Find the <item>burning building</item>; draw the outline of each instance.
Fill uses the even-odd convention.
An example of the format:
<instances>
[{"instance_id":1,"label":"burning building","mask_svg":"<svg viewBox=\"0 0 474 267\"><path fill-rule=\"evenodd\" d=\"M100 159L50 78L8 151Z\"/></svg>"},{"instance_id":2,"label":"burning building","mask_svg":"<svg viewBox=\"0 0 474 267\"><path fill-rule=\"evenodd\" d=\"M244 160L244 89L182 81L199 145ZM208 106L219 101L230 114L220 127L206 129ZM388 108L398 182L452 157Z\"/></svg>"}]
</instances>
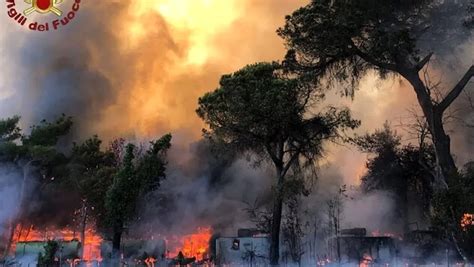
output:
<instances>
[{"instance_id":1,"label":"burning building","mask_svg":"<svg viewBox=\"0 0 474 267\"><path fill-rule=\"evenodd\" d=\"M100 249L101 244L103 241L102 237L93 229L86 229L83 235L77 231L69 229L63 229L59 230L53 229L37 229L32 226L28 228L24 229L20 225L14 229L12 239L4 250L7 256L5 260L11 264L16 264L25 266L30 265L36 265L40 257L49 253L52 258L54 255L54 262L60 266L65 265L69 266L77 264L81 262L86 262L90 264L99 263L102 259ZM53 244L54 247L47 248Z\"/></svg>"},{"instance_id":2,"label":"burning building","mask_svg":"<svg viewBox=\"0 0 474 267\"><path fill-rule=\"evenodd\" d=\"M17 228L14 234L8 259L4 264L16 266L36 266L42 255L48 254L48 246L53 242L56 246L53 252L55 266L79 266L82 262L88 266L108 266L110 262L112 253L112 242L104 239L92 229L88 229L85 233L84 245L80 240L79 233L71 230L37 230L32 228L24 230ZM173 235L169 237L135 239L127 238L122 241L121 248L121 262L128 265L145 266L170 266L187 264L204 265L209 262L208 252L211 235L211 228L200 228L194 233L181 236Z\"/></svg>"}]
</instances>

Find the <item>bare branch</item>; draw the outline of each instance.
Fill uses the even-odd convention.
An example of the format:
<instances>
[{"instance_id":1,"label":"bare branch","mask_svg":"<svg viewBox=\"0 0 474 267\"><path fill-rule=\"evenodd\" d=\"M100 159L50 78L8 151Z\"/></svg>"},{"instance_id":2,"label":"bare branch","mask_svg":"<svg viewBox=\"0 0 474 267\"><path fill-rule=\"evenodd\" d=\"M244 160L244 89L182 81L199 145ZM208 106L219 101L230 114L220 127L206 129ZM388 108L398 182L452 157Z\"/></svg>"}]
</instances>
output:
<instances>
[{"instance_id":1,"label":"bare branch","mask_svg":"<svg viewBox=\"0 0 474 267\"><path fill-rule=\"evenodd\" d=\"M474 100L472 94L466 91L464 91L466 100L467 100L468 108L471 112L474 111ZM462 118L459 118L459 119L464 125L465 126L470 128L474 128L474 124L472 121L468 121Z\"/></svg>"},{"instance_id":2,"label":"bare branch","mask_svg":"<svg viewBox=\"0 0 474 267\"><path fill-rule=\"evenodd\" d=\"M370 54L365 53L356 46L352 40L351 41L351 47L357 56L358 56L367 62L380 68L390 70L395 72L399 72L397 70L397 66L394 64L385 63L378 60L369 55Z\"/></svg>"},{"instance_id":3,"label":"bare branch","mask_svg":"<svg viewBox=\"0 0 474 267\"><path fill-rule=\"evenodd\" d=\"M441 112L444 112L451 104L460 94L463 90L467 84L474 75L474 65L472 65L469 69L464 75L461 79L456 85L448 94L438 106Z\"/></svg>"},{"instance_id":4,"label":"bare branch","mask_svg":"<svg viewBox=\"0 0 474 267\"><path fill-rule=\"evenodd\" d=\"M429 62L433 54L433 52L431 52L417 64L416 65L415 67L417 71L419 71L423 69L425 65Z\"/></svg>"}]
</instances>

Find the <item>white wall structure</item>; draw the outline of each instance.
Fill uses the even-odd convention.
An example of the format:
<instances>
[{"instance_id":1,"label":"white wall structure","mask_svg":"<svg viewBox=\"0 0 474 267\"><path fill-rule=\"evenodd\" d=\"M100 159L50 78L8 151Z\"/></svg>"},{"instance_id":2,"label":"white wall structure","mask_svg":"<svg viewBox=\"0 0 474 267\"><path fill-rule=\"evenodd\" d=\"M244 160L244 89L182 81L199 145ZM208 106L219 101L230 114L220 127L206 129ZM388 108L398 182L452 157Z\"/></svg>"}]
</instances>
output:
<instances>
[{"instance_id":1,"label":"white wall structure","mask_svg":"<svg viewBox=\"0 0 474 267\"><path fill-rule=\"evenodd\" d=\"M219 267L221 265L244 266L263 266L268 263L269 255L270 241L269 237L224 237L216 239L216 263Z\"/></svg>"}]
</instances>

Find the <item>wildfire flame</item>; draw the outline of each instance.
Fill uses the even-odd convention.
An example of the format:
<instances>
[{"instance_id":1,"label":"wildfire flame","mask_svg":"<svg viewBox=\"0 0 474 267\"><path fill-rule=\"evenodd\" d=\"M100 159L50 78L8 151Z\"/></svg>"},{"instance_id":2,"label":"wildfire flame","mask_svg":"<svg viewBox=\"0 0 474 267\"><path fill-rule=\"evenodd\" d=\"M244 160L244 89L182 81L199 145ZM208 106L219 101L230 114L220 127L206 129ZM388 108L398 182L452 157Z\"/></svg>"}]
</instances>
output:
<instances>
[{"instance_id":1,"label":"wildfire flame","mask_svg":"<svg viewBox=\"0 0 474 267\"><path fill-rule=\"evenodd\" d=\"M195 257L199 261L204 259L209 249L209 242L212 234L211 227L199 227L196 233L194 233L180 237L173 236L172 240L167 240L168 245L177 244L174 248L169 247L171 248L170 255L172 257L176 257L181 251L185 257Z\"/></svg>"},{"instance_id":2,"label":"wildfire flame","mask_svg":"<svg viewBox=\"0 0 474 267\"><path fill-rule=\"evenodd\" d=\"M467 213L465 214L464 214L461 220L461 228L465 231L467 230L468 226L470 226L474 225L474 214L471 214Z\"/></svg>"},{"instance_id":3,"label":"wildfire flame","mask_svg":"<svg viewBox=\"0 0 474 267\"><path fill-rule=\"evenodd\" d=\"M154 267L156 262L158 261L154 258L150 257L144 260L144 261L147 267Z\"/></svg>"},{"instance_id":4,"label":"wildfire flame","mask_svg":"<svg viewBox=\"0 0 474 267\"><path fill-rule=\"evenodd\" d=\"M371 263L373 260L373 259L370 255L366 254L365 253L359 265L359 267L369 267Z\"/></svg>"},{"instance_id":5,"label":"wildfire flame","mask_svg":"<svg viewBox=\"0 0 474 267\"><path fill-rule=\"evenodd\" d=\"M69 242L75 240L79 240L80 232L69 229L47 229L43 231L39 230L36 230L34 226L31 226L27 229L23 229L21 225L18 225L15 229L15 231L12 242L12 251L15 251L15 248L18 242L45 242L48 240L55 240ZM92 261L94 260L101 261L100 247L103 240L101 236L92 228L88 228L85 232L85 238L83 246L83 257L82 257L84 261Z\"/></svg>"}]
</instances>

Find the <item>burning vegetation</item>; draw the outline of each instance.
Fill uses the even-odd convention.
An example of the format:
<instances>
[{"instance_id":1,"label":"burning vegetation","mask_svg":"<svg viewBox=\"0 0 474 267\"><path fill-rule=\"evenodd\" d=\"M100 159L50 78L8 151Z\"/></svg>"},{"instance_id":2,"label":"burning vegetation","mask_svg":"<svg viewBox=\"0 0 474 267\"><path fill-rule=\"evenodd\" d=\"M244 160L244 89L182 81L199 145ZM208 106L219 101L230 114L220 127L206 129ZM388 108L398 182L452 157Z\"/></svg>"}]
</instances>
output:
<instances>
[{"instance_id":1,"label":"burning vegetation","mask_svg":"<svg viewBox=\"0 0 474 267\"><path fill-rule=\"evenodd\" d=\"M182 236L173 236L167 240L167 244L171 248L170 252L170 256L174 258L178 257L181 252L183 256L190 258L194 258L199 261L201 261L208 258L209 248L210 241L212 236L211 227L201 227L197 229L197 232Z\"/></svg>"}]
</instances>

